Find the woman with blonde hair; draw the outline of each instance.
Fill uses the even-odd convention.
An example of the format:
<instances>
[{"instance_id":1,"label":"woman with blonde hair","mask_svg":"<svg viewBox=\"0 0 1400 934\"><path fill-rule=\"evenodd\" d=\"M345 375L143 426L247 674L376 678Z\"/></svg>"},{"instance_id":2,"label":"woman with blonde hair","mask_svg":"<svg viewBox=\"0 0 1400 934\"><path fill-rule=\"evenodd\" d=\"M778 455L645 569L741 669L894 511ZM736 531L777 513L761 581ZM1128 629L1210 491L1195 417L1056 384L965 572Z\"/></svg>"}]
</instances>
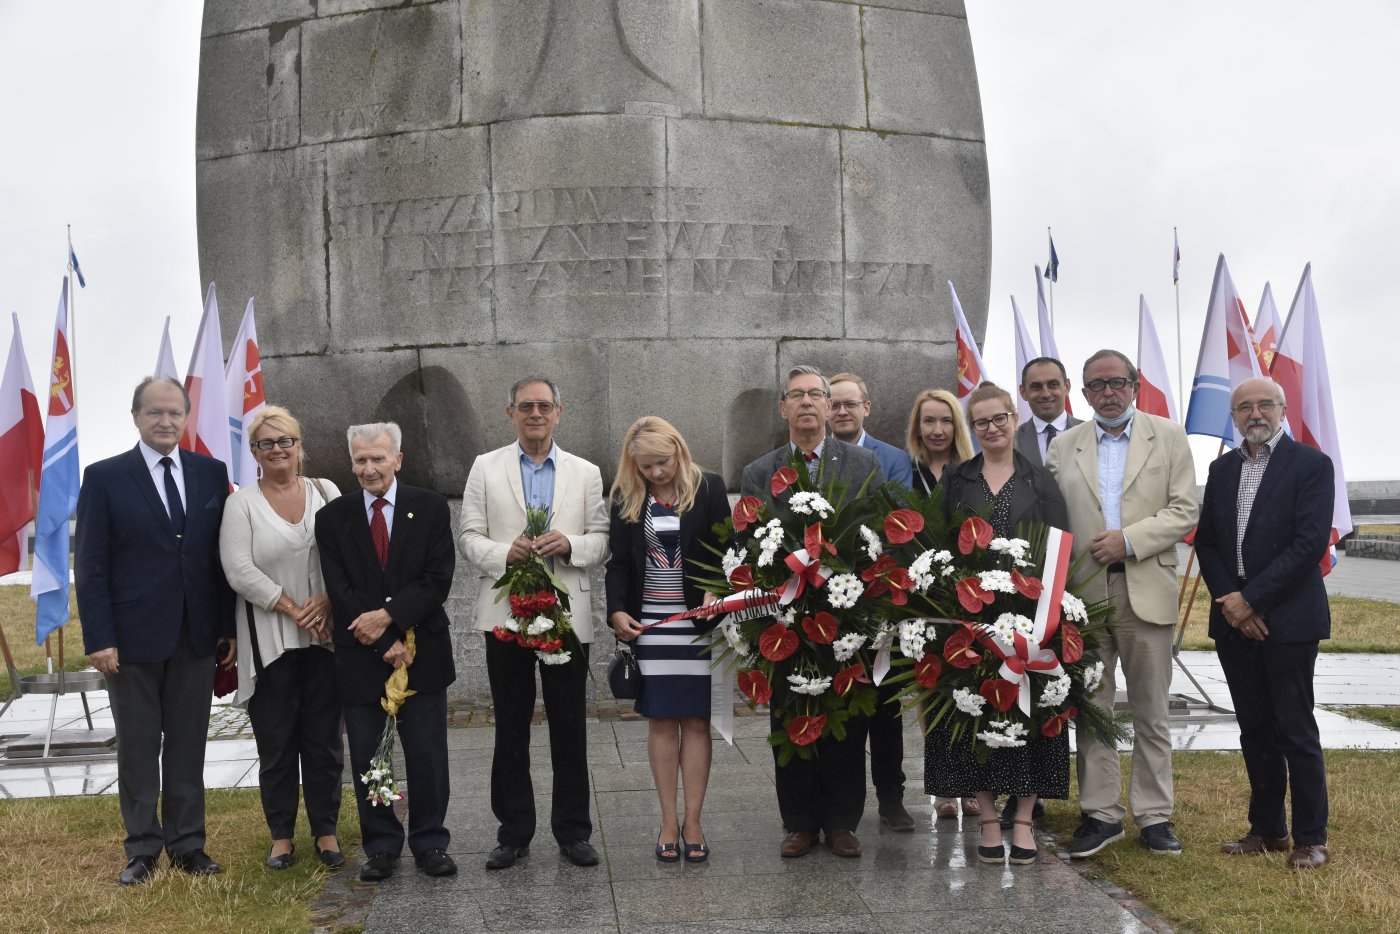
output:
<instances>
[{"instance_id":1,"label":"woman with blonde hair","mask_svg":"<svg viewBox=\"0 0 1400 934\"><path fill-rule=\"evenodd\" d=\"M695 564L715 561L715 553L705 546L719 544L711 528L730 513L723 480L695 466L682 435L666 420L649 415L634 422L624 436L611 498L610 557L606 567L607 621L619 640L632 642L641 673L640 693L634 709L648 719L648 755L660 803L661 822L655 856L665 862L704 862L709 855L700 821L711 761L709 652L696 639L707 625L704 620L686 620L656 625L659 620L714 601L690 579L705 572ZM685 812L683 821L677 811L677 778L684 787Z\"/></svg>"},{"instance_id":2,"label":"woman with blonde hair","mask_svg":"<svg viewBox=\"0 0 1400 934\"><path fill-rule=\"evenodd\" d=\"M970 459L974 452L971 439L961 405L952 393L942 389L929 389L918 394L911 412L906 443L914 471L914 489L929 495L937 485L946 467Z\"/></svg>"},{"instance_id":3,"label":"woman with blonde hair","mask_svg":"<svg viewBox=\"0 0 1400 934\"><path fill-rule=\"evenodd\" d=\"M237 594L238 684L236 703L247 708L258 751L260 796L273 843L265 865L284 870L293 864L299 774L310 828L320 861L335 869L345 862L336 837L342 785L343 749L340 734L341 708L336 698L335 667L330 636L330 604L322 575L315 533L315 512L340 494L333 482L301 476L305 458L300 424L286 408L270 404L254 417L247 435L259 473L228 498L221 525L220 556L227 580Z\"/></svg>"}]
</instances>

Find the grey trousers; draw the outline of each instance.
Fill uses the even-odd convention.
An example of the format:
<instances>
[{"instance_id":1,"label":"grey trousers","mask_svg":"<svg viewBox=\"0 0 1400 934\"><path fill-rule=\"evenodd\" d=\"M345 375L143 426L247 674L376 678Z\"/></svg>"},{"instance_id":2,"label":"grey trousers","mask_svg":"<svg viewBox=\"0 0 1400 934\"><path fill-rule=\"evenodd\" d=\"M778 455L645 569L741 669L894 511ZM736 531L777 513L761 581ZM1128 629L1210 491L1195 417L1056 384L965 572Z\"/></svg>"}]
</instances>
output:
<instances>
[{"instance_id":1,"label":"grey trousers","mask_svg":"<svg viewBox=\"0 0 1400 934\"><path fill-rule=\"evenodd\" d=\"M162 846L172 856L183 855L205 847L205 808L203 770L215 667L214 657L196 655L184 630L171 657L163 662L142 663L119 660L119 672L106 679L117 732L118 792L120 809L127 833L124 846L128 859L137 856L159 857Z\"/></svg>"}]
</instances>

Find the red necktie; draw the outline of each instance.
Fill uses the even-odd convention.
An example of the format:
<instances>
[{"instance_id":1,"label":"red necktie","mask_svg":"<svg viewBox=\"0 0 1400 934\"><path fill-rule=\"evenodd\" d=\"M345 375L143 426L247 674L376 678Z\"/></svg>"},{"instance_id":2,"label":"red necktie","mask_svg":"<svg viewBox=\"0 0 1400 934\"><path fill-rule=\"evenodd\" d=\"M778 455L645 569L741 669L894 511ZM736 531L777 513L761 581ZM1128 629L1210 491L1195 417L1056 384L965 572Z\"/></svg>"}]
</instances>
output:
<instances>
[{"instance_id":1,"label":"red necktie","mask_svg":"<svg viewBox=\"0 0 1400 934\"><path fill-rule=\"evenodd\" d=\"M383 512L383 508L388 505L388 501L381 497L375 499L372 504L373 514L370 524L371 537L381 566L387 567L389 547L389 534L386 521Z\"/></svg>"},{"instance_id":2,"label":"red necktie","mask_svg":"<svg viewBox=\"0 0 1400 934\"><path fill-rule=\"evenodd\" d=\"M818 453L815 451L804 453L804 460L808 463L815 462L818 458Z\"/></svg>"}]
</instances>

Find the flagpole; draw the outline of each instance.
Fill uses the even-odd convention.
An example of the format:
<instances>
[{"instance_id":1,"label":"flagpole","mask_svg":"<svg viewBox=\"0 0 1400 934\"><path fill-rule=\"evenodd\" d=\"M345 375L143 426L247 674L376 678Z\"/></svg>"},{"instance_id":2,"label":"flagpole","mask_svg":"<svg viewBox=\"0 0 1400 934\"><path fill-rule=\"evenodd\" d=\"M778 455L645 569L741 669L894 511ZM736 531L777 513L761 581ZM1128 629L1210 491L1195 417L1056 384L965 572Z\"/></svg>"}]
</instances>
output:
<instances>
[{"instance_id":1,"label":"flagpole","mask_svg":"<svg viewBox=\"0 0 1400 934\"><path fill-rule=\"evenodd\" d=\"M1186 411L1184 396L1184 389L1182 359L1181 323L1178 261L1174 255L1174 286L1176 309L1176 338L1178 362L1178 382L1179 410L1184 423ZM1174 254L1176 250L1177 236L1177 229L1174 225Z\"/></svg>"}]
</instances>

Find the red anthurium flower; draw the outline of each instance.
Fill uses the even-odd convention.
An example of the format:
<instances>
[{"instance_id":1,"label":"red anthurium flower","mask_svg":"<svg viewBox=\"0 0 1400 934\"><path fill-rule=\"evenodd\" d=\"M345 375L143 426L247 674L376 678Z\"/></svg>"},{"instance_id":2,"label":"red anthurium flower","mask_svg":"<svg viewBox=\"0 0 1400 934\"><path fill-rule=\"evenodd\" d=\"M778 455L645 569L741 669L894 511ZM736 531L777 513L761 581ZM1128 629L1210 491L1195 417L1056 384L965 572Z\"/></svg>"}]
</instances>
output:
<instances>
[{"instance_id":1,"label":"red anthurium flower","mask_svg":"<svg viewBox=\"0 0 1400 934\"><path fill-rule=\"evenodd\" d=\"M818 522L806 528L804 535L804 545L810 558L819 559L823 549L833 556L837 553L834 545L824 539L822 524Z\"/></svg>"},{"instance_id":2,"label":"red anthurium flower","mask_svg":"<svg viewBox=\"0 0 1400 934\"><path fill-rule=\"evenodd\" d=\"M868 678L864 677L864 665L859 662L838 672L833 679L833 690L837 696L843 696L849 692L855 682L868 682Z\"/></svg>"},{"instance_id":3,"label":"red anthurium flower","mask_svg":"<svg viewBox=\"0 0 1400 934\"><path fill-rule=\"evenodd\" d=\"M799 637L784 624L780 622L774 624L764 631L760 637L760 652L763 657L775 662L784 660L792 655L797 649L799 642Z\"/></svg>"},{"instance_id":4,"label":"red anthurium flower","mask_svg":"<svg viewBox=\"0 0 1400 934\"><path fill-rule=\"evenodd\" d=\"M998 711L1004 713L1008 711L1017 701L1019 690L1017 685L1000 678L986 679L980 687L979 693Z\"/></svg>"},{"instance_id":5,"label":"red anthurium flower","mask_svg":"<svg viewBox=\"0 0 1400 934\"><path fill-rule=\"evenodd\" d=\"M914 670L916 683L923 688L932 689L936 687L942 672L942 661L935 653L926 653L917 660Z\"/></svg>"},{"instance_id":6,"label":"red anthurium flower","mask_svg":"<svg viewBox=\"0 0 1400 934\"><path fill-rule=\"evenodd\" d=\"M786 726L787 734L793 743L800 746L810 745L818 740L824 731L827 719L825 715L815 716L801 715L792 719Z\"/></svg>"},{"instance_id":7,"label":"red anthurium flower","mask_svg":"<svg viewBox=\"0 0 1400 934\"><path fill-rule=\"evenodd\" d=\"M959 581L956 588L959 601L965 610L970 613L977 613L995 601L995 595L990 592L984 591L978 578L974 577L966 577Z\"/></svg>"},{"instance_id":8,"label":"red anthurium flower","mask_svg":"<svg viewBox=\"0 0 1400 934\"><path fill-rule=\"evenodd\" d=\"M960 628L945 640L943 653L946 660L955 667L961 669L969 668L977 664L981 659L981 655L973 647L975 643L975 636L971 631L965 628Z\"/></svg>"},{"instance_id":9,"label":"red anthurium flower","mask_svg":"<svg viewBox=\"0 0 1400 934\"><path fill-rule=\"evenodd\" d=\"M966 555L973 551L974 546L981 549L986 549L994 536L993 528L986 520L975 516L965 520L959 531L958 545L960 553Z\"/></svg>"},{"instance_id":10,"label":"red anthurium flower","mask_svg":"<svg viewBox=\"0 0 1400 934\"><path fill-rule=\"evenodd\" d=\"M884 521L884 531L887 539L894 544L902 544L911 541L915 535L924 528L924 517L916 511L909 509L899 509L889 514Z\"/></svg>"},{"instance_id":11,"label":"red anthurium flower","mask_svg":"<svg viewBox=\"0 0 1400 934\"><path fill-rule=\"evenodd\" d=\"M819 644L831 644L836 637L839 627L837 619L830 613L821 610L813 617L805 617L802 621L801 625L808 638Z\"/></svg>"},{"instance_id":12,"label":"red anthurium flower","mask_svg":"<svg viewBox=\"0 0 1400 934\"><path fill-rule=\"evenodd\" d=\"M737 501L734 507L732 515L733 523L736 531L743 531L750 525L756 522L762 504L760 500L751 496L744 496Z\"/></svg>"},{"instance_id":13,"label":"red anthurium flower","mask_svg":"<svg viewBox=\"0 0 1400 934\"><path fill-rule=\"evenodd\" d=\"M914 583L907 570L899 565L891 555L884 553L879 556L875 563L861 573L861 578L869 585L865 595L873 600L891 591L891 603L898 605L907 604L907 596L905 592L913 589Z\"/></svg>"},{"instance_id":14,"label":"red anthurium flower","mask_svg":"<svg viewBox=\"0 0 1400 934\"><path fill-rule=\"evenodd\" d=\"M731 585L737 590L745 590L753 587L754 583L753 571L752 568L746 565L740 565L730 574L728 579Z\"/></svg>"},{"instance_id":15,"label":"red anthurium flower","mask_svg":"<svg viewBox=\"0 0 1400 934\"><path fill-rule=\"evenodd\" d=\"M798 475L795 469L789 466L785 466L778 469L771 478L770 485L771 492L774 497L778 497L791 486L798 481Z\"/></svg>"},{"instance_id":16,"label":"red anthurium flower","mask_svg":"<svg viewBox=\"0 0 1400 934\"><path fill-rule=\"evenodd\" d=\"M1061 661L1065 664L1072 664L1081 660L1084 653L1084 647L1083 638L1077 627L1066 621L1061 623L1060 630L1062 643L1061 650Z\"/></svg>"},{"instance_id":17,"label":"red anthurium flower","mask_svg":"<svg viewBox=\"0 0 1400 934\"><path fill-rule=\"evenodd\" d=\"M1051 717L1042 725L1041 732L1043 736L1052 738L1060 735L1066 725L1068 720L1077 715L1077 708L1071 707L1065 711Z\"/></svg>"},{"instance_id":18,"label":"red anthurium flower","mask_svg":"<svg viewBox=\"0 0 1400 934\"><path fill-rule=\"evenodd\" d=\"M737 676L737 684L742 693L757 705L767 704L771 700L772 692L771 685L762 670L758 669L747 671L740 671Z\"/></svg>"},{"instance_id":19,"label":"red anthurium flower","mask_svg":"<svg viewBox=\"0 0 1400 934\"><path fill-rule=\"evenodd\" d=\"M1029 599L1038 600L1043 592L1044 587L1042 582L1039 578L1022 575L1018 570L1013 570L1011 576L1013 584L1018 592Z\"/></svg>"}]
</instances>

